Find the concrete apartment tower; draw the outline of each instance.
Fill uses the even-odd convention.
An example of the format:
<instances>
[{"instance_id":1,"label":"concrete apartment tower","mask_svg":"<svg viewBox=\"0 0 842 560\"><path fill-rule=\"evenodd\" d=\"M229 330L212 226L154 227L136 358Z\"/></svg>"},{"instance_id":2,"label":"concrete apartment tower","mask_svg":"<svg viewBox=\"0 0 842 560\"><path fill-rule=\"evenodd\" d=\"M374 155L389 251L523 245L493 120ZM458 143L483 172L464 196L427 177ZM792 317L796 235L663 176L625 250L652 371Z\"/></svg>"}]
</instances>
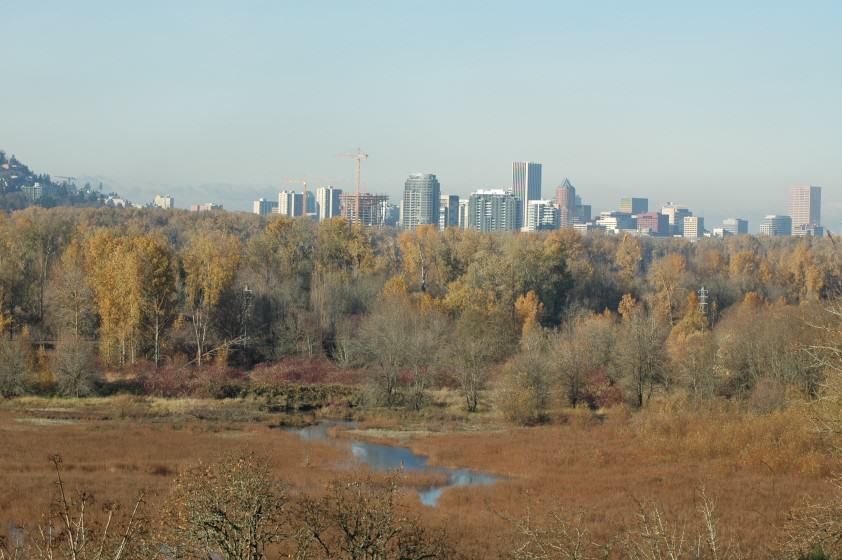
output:
<instances>
[{"instance_id":1,"label":"concrete apartment tower","mask_svg":"<svg viewBox=\"0 0 842 560\"><path fill-rule=\"evenodd\" d=\"M411 174L405 182L401 222L402 227L407 230L414 230L421 225L439 223L440 196L440 186L439 182L434 174Z\"/></svg>"},{"instance_id":2,"label":"concrete apartment tower","mask_svg":"<svg viewBox=\"0 0 842 560\"><path fill-rule=\"evenodd\" d=\"M521 201L522 213L520 222L517 226L518 230L526 221L526 215L529 200L542 200L542 164L535 162L513 162L512 167L512 193Z\"/></svg>"},{"instance_id":3,"label":"concrete apartment tower","mask_svg":"<svg viewBox=\"0 0 842 560\"><path fill-rule=\"evenodd\" d=\"M319 216L319 220L326 220L335 217L340 216L341 212L341 198L342 190L332 186L327 186L317 189L316 200Z\"/></svg>"},{"instance_id":4,"label":"concrete apartment tower","mask_svg":"<svg viewBox=\"0 0 842 560\"><path fill-rule=\"evenodd\" d=\"M798 236L807 234L809 230L821 225L821 187L817 186L794 186L790 192L790 216L792 220L792 235Z\"/></svg>"}]
</instances>

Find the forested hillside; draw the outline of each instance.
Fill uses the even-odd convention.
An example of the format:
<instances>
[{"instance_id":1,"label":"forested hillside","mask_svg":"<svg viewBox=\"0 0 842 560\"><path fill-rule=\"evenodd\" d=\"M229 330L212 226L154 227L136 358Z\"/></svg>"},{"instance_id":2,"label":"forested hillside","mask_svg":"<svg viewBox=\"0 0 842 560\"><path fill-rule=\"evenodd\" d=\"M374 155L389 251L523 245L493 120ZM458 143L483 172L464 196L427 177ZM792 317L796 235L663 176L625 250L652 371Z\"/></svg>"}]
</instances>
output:
<instances>
[{"instance_id":1,"label":"forested hillside","mask_svg":"<svg viewBox=\"0 0 842 560\"><path fill-rule=\"evenodd\" d=\"M75 178L69 177L54 178L47 174L37 174L14 156L9 156L0 149L0 210L16 210L35 205L47 208L59 206L88 207L98 207L107 201L109 195L102 192L103 185L99 184L97 188L88 183L80 187L76 185Z\"/></svg>"}]
</instances>

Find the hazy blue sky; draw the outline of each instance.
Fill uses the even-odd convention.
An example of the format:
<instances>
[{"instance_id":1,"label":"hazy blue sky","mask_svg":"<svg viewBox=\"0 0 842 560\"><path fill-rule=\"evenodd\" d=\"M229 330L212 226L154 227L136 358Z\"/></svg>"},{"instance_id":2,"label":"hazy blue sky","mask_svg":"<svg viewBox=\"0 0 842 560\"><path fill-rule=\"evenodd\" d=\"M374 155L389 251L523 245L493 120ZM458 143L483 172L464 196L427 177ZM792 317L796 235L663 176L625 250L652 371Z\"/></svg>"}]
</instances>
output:
<instances>
[{"instance_id":1,"label":"hazy blue sky","mask_svg":"<svg viewBox=\"0 0 842 560\"><path fill-rule=\"evenodd\" d=\"M179 206L213 199L232 209L247 209L254 198L275 196L289 178L306 177L351 188L354 163L335 154L360 146L371 154L362 174L370 190L397 196L409 172L436 172L445 191L464 195L474 189L509 185L513 159L543 161L545 197L567 175L595 210L613 208L622 194L647 195L654 206L670 199L690 205L713 227L726 215L745 214L754 222L766 212L786 213L787 187L801 182L824 186L824 223L837 230L842 213L842 2L623 2L294 1L67 1L1 0L0 148L14 153L38 171L77 176L101 176L136 202L148 201L155 192L173 192Z\"/></svg>"}]
</instances>

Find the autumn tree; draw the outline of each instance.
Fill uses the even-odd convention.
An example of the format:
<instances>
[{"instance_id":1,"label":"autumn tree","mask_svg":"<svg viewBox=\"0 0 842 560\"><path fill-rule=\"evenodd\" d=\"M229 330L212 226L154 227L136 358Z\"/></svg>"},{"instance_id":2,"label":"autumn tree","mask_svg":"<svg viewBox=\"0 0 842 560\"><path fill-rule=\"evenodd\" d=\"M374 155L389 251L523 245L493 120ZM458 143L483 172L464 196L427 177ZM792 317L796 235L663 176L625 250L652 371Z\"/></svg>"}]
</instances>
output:
<instances>
[{"instance_id":1,"label":"autumn tree","mask_svg":"<svg viewBox=\"0 0 842 560\"><path fill-rule=\"evenodd\" d=\"M656 385L663 383L667 358L665 351L665 342L667 331L655 315L647 311L642 305L638 304L625 312L620 326L614 362L619 377L624 380L634 397L635 406L642 407Z\"/></svg>"},{"instance_id":2,"label":"autumn tree","mask_svg":"<svg viewBox=\"0 0 842 560\"><path fill-rule=\"evenodd\" d=\"M487 389L494 363L508 355L513 347L513 338L493 312L486 312L476 309L466 309L457 320L449 347L448 362L455 370L460 389L468 412L477 412L483 392Z\"/></svg>"},{"instance_id":3,"label":"autumn tree","mask_svg":"<svg viewBox=\"0 0 842 560\"><path fill-rule=\"evenodd\" d=\"M52 366L55 373L59 391L62 395L79 398L91 395L95 392L96 385L100 378L96 363L94 351L90 342L80 341L69 338L60 340L51 357Z\"/></svg>"},{"instance_id":4,"label":"autumn tree","mask_svg":"<svg viewBox=\"0 0 842 560\"><path fill-rule=\"evenodd\" d=\"M198 233L192 237L184 251L183 256L184 269L186 274L186 315L191 324L196 350L195 364L200 367L207 352L208 337L212 326L212 314L226 290L233 285L238 268L241 255L241 245L239 240L232 235L216 231L206 231Z\"/></svg>"},{"instance_id":5,"label":"autumn tree","mask_svg":"<svg viewBox=\"0 0 842 560\"><path fill-rule=\"evenodd\" d=\"M686 259L681 253L670 253L653 263L649 271L649 280L656 291L655 298L655 309L672 324L676 318L680 303L684 299L686 291L686 284L689 278Z\"/></svg>"},{"instance_id":6,"label":"autumn tree","mask_svg":"<svg viewBox=\"0 0 842 560\"><path fill-rule=\"evenodd\" d=\"M49 301L49 306L56 329L59 333L70 332L75 339L93 335L96 322L96 304L85 266L85 247L79 240L72 240L61 256L52 279Z\"/></svg>"},{"instance_id":7,"label":"autumn tree","mask_svg":"<svg viewBox=\"0 0 842 560\"><path fill-rule=\"evenodd\" d=\"M150 236L143 236L134 240L131 248L135 269L137 273L138 293L140 301L141 317L144 329L149 332L152 339L153 359L156 368L160 362L161 337L175 318L177 299L177 266L174 253L170 246L159 238Z\"/></svg>"},{"instance_id":8,"label":"autumn tree","mask_svg":"<svg viewBox=\"0 0 842 560\"><path fill-rule=\"evenodd\" d=\"M133 258L130 238L102 228L88 238L86 249L86 267L89 280L95 294L100 322L101 352L107 362L115 362L121 365L135 360L140 342L140 330L143 312L139 279L138 261Z\"/></svg>"},{"instance_id":9,"label":"autumn tree","mask_svg":"<svg viewBox=\"0 0 842 560\"><path fill-rule=\"evenodd\" d=\"M569 405L574 407L587 398L586 391L593 376L603 374L607 378L607 370L613 357L615 330L614 322L610 317L585 315L571 319L553 339L550 351L560 387L564 394Z\"/></svg>"},{"instance_id":10,"label":"autumn tree","mask_svg":"<svg viewBox=\"0 0 842 560\"><path fill-rule=\"evenodd\" d=\"M24 392L26 385L26 380L31 368L31 353L28 347L30 343L26 338L19 338L15 340L9 340L4 337L0 337L0 396L7 398L17 396Z\"/></svg>"},{"instance_id":11,"label":"autumn tree","mask_svg":"<svg viewBox=\"0 0 842 560\"><path fill-rule=\"evenodd\" d=\"M45 296L50 272L62 249L67 242L72 228L71 223L55 211L49 212L42 209L33 207L16 214L14 226L25 249L26 254L34 269L35 286L37 287L37 317L40 322L44 318Z\"/></svg>"}]
</instances>

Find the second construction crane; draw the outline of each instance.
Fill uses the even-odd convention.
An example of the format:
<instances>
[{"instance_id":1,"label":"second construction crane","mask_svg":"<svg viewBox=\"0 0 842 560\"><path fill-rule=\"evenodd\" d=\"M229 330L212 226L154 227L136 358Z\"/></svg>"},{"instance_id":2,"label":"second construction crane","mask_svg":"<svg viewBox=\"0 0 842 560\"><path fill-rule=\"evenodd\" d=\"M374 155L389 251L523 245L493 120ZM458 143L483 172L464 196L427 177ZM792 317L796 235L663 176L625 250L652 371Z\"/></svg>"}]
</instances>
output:
<instances>
[{"instance_id":1,"label":"second construction crane","mask_svg":"<svg viewBox=\"0 0 842 560\"><path fill-rule=\"evenodd\" d=\"M360 206L361 165L361 162L368 158L368 154L359 148L354 152L347 152L338 155L355 159L356 165L355 192L355 199L354 222L361 223Z\"/></svg>"}]
</instances>

